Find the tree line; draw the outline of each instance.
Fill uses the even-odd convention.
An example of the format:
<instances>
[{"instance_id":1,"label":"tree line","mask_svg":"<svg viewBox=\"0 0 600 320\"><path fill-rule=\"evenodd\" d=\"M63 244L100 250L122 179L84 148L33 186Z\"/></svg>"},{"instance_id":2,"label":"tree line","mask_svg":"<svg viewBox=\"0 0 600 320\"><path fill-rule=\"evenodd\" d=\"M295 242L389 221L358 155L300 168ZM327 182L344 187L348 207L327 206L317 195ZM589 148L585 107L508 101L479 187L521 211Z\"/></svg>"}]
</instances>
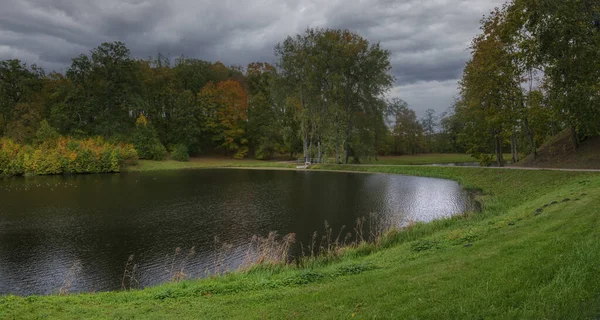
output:
<instances>
[{"instance_id":1,"label":"tree line","mask_svg":"<svg viewBox=\"0 0 600 320\"><path fill-rule=\"evenodd\" d=\"M496 161L500 166L504 165L503 151L510 148L513 162L518 162L521 157L519 153L537 155L537 148L549 137L563 130L569 130L572 138L572 148L574 153L581 141L600 134L600 2L593 0L511 0L501 7L495 9L481 21L481 33L473 39L471 46L472 56L465 68L459 85L460 95L451 110L451 115L446 121L463 124L458 134L459 140L463 142L470 153L484 161Z\"/></svg>"},{"instance_id":2,"label":"tree line","mask_svg":"<svg viewBox=\"0 0 600 320\"><path fill-rule=\"evenodd\" d=\"M402 100L384 98L395 80L391 75L390 52L348 30L308 29L303 33L286 39L275 47L276 65L260 62L251 63L244 68L182 56L174 59L160 55L146 59L133 58L123 42L103 43L89 53L74 58L65 73L48 73L35 65L29 66L18 60L0 61L0 134L16 143L31 144L44 121L61 135L79 139L99 136L112 143L132 142L141 158L161 160L170 152L195 155L216 153L241 158L249 156L261 159L282 155L321 159L327 157L345 163L383 154L408 154L432 150L434 132L431 113L427 126L421 122Z\"/></svg>"},{"instance_id":3,"label":"tree line","mask_svg":"<svg viewBox=\"0 0 600 320\"><path fill-rule=\"evenodd\" d=\"M469 152L483 162L504 163L503 153L510 149L513 162L532 153L549 137L563 130L571 131L573 150L585 139L600 134L600 4L593 0L511 0L482 19L481 32L471 43L472 57L467 63L459 84L460 94L450 109L440 115L429 109L420 120L402 99L386 99L394 80L391 74L390 52L351 31L331 29L311 29L285 39L274 47L276 63L255 62L243 67L185 57L173 59L160 55L146 59L134 58L123 42L103 43L89 53L74 58L65 73L48 73L34 65L29 66L18 60L0 61L0 135L18 144L35 144L43 123L59 134L77 140L99 137L111 144L132 143L140 158L162 160L169 154L178 159L187 159L188 155L220 154L241 158L269 159L279 155L317 159L332 158L339 163L357 162L377 155L440 152Z\"/></svg>"}]
</instances>

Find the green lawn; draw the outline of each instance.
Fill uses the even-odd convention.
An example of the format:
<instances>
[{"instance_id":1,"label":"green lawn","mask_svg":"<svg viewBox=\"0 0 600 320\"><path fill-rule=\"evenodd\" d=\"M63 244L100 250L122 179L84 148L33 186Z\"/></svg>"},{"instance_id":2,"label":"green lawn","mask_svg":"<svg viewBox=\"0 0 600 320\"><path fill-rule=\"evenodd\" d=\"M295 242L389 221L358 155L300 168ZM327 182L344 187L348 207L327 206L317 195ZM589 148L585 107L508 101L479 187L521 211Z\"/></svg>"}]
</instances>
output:
<instances>
[{"instance_id":1,"label":"green lawn","mask_svg":"<svg viewBox=\"0 0 600 320\"><path fill-rule=\"evenodd\" d=\"M266 161L250 159L236 160L236 159L220 157L203 157L201 158L190 158L190 161L186 162L182 162L171 160L159 161L143 160L139 160L137 165L127 167L126 171L147 171L170 170L192 169L226 167L284 167L295 167L295 165L274 161Z\"/></svg>"},{"instance_id":2,"label":"green lawn","mask_svg":"<svg viewBox=\"0 0 600 320\"><path fill-rule=\"evenodd\" d=\"M575 172L527 171L475 168L439 167L383 167L323 166L328 170L353 170L416 175L455 179L469 189L476 190L483 207L483 211L463 217L416 225L405 231L389 235L380 247L368 246L359 250L349 250L343 258L331 263L317 263L309 268L258 268L249 273L238 273L218 278L163 285L139 291L21 298L10 296L0 298L0 319L37 318L90 319L100 318L189 319L257 318L290 319L344 318L377 319L598 319L600 311L600 174Z\"/></svg>"},{"instance_id":3,"label":"green lawn","mask_svg":"<svg viewBox=\"0 0 600 320\"><path fill-rule=\"evenodd\" d=\"M126 171L146 171L169 170L191 169L204 168L229 167L288 167L293 168L297 164L287 161L266 161L251 159L236 160L236 159L224 157L199 157L191 159L187 162L180 162L172 160L158 161L144 160L140 160L137 165L127 167ZM369 160L363 164L394 165L415 165L438 164L464 162L474 162L478 161L467 154L423 154L419 155L391 156L381 157ZM510 160L510 154L506 154L505 159Z\"/></svg>"},{"instance_id":4,"label":"green lawn","mask_svg":"<svg viewBox=\"0 0 600 320\"><path fill-rule=\"evenodd\" d=\"M370 164L393 165L416 165L439 164L452 163L473 162L477 162L479 161L468 154L461 154L459 153L455 154L449 153L451 154L420 154L414 155L392 156L383 156L376 159L369 160L365 163ZM511 159L511 154L505 154L504 157L507 161Z\"/></svg>"}]
</instances>

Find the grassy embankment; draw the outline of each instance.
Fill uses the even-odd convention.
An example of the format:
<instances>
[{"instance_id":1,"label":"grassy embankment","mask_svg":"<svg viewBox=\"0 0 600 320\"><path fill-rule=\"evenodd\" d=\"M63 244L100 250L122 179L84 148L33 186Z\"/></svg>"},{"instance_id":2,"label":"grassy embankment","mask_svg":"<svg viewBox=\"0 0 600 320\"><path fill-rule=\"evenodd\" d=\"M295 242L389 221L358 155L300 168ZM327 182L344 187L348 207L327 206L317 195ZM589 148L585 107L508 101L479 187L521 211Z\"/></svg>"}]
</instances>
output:
<instances>
[{"instance_id":1,"label":"grassy embankment","mask_svg":"<svg viewBox=\"0 0 600 320\"><path fill-rule=\"evenodd\" d=\"M217 278L163 285L139 291L20 298L12 296L0 298L0 318L86 318L176 318L180 319L221 318L303 318L307 319L324 318L456 319L522 318L535 319L591 319L600 316L600 211L600 174L586 173L511 170L475 168L324 166L329 170L348 170L405 174L455 179L466 187L481 190L482 212L463 217L416 225L407 230L389 236L379 248L367 247L373 250L350 250L337 261L300 269L295 267L257 268L247 273L237 273Z\"/></svg>"},{"instance_id":2,"label":"grassy embankment","mask_svg":"<svg viewBox=\"0 0 600 320\"><path fill-rule=\"evenodd\" d=\"M581 142L577 150L573 150L571 132L567 129L552 137L537 149L538 155L536 159L532 154L522 160L517 166L528 167L559 168L584 169L600 169L600 136L588 138Z\"/></svg>"}]
</instances>

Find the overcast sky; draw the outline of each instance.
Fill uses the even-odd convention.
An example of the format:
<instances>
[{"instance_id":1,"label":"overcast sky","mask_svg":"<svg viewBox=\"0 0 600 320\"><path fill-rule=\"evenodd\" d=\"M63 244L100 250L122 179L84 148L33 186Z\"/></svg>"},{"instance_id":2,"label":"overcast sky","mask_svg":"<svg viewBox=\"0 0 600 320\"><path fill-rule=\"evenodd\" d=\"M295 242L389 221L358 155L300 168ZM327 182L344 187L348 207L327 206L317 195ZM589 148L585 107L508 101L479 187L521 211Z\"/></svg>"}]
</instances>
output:
<instances>
[{"instance_id":1,"label":"overcast sky","mask_svg":"<svg viewBox=\"0 0 600 320\"><path fill-rule=\"evenodd\" d=\"M43 66L48 71L65 71L72 58L82 53L87 53L102 42L118 40L125 42L134 56L144 58L161 53L174 57L182 55L213 61L219 60L228 65L244 65L253 61L274 62L273 47L287 36L297 34L310 27L346 28L357 32L372 42L379 42L392 53L393 74L397 79L395 88L390 92L390 96L404 98L420 117L428 107L442 113L451 104L457 92L457 81L469 56L468 48L471 38L477 34L480 18L494 7L502 4L504 0L237 0L176 0L2 0L3 4L0 14L0 60L16 58Z\"/></svg>"}]
</instances>

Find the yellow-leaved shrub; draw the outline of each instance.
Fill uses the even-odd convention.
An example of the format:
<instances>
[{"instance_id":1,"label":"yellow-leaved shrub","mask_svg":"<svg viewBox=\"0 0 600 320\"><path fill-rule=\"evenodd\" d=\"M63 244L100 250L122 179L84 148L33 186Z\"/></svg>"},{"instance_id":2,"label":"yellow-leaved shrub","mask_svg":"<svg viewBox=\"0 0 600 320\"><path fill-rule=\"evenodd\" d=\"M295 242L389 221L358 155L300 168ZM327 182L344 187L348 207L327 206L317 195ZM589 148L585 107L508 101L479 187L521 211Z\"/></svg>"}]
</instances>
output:
<instances>
[{"instance_id":1,"label":"yellow-leaved shrub","mask_svg":"<svg viewBox=\"0 0 600 320\"><path fill-rule=\"evenodd\" d=\"M112 144L105 141L101 138L75 139L68 137L61 137L51 143L44 143L34 146L18 144L7 138L0 138L0 175L10 176L27 174L40 175L72 173L88 173L119 172L124 164L135 164L139 158L132 144Z\"/></svg>"}]
</instances>

